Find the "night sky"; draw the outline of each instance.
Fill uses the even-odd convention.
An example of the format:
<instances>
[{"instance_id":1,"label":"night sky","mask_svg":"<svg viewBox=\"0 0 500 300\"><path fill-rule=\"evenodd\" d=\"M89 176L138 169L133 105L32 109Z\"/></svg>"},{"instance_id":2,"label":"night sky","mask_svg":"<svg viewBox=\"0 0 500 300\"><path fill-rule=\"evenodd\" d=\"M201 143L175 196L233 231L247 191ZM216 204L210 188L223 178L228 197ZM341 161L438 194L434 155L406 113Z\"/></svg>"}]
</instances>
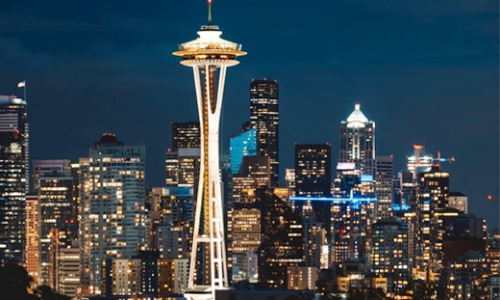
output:
<instances>
[{"instance_id":1,"label":"night sky","mask_svg":"<svg viewBox=\"0 0 500 300\"><path fill-rule=\"evenodd\" d=\"M428 153L440 151L444 157L455 157L457 162L442 167L451 173L451 189L469 195L469 211L487 219L490 227L498 226L499 204L486 201L487 194L499 195L499 145L498 0L492 0L386 0L382 1L330 0L307 1L287 0L245 1L215 0L213 7L213 23L220 26L223 38L242 44L249 55L241 58L241 64L229 69L225 89L222 140L227 148L229 138L241 133L241 124L249 118L249 84L252 78L272 77L280 82L281 168L293 167L293 143L331 143L335 159L338 154L338 133L340 120L345 120L359 101L365 115L376 123L376 152L380 155L394 154L395 170L403 168L414 143L425 145ZM171 122L197 119L192 71L180 65L178 58L171 55L178 44L197 38L196 32L207 20L206 3L202 0L162 1L96 1L4 1L0 5L0 94L23 94L16 86L19 81L27 79L32 159L84 157L103 132L114 132L120 140L129 145L143 143L147 151L147 182L150 187L164 184L164 152L171 142Z\"/></svg>"}]
</instances>

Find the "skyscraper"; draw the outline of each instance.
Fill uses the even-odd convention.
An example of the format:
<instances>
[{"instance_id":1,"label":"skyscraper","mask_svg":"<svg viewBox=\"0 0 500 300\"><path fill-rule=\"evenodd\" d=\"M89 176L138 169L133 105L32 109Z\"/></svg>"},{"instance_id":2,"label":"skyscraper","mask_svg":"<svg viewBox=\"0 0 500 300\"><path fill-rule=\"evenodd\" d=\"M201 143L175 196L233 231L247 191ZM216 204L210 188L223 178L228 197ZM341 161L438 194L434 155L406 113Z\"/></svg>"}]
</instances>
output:
<instances>
[{"instance_id":1,"label":"skyscraper","mask_svg":"<svg viewBox=\"0 0 500 300\"><path fill-rule=\"evenodd\" d=\"M288 286L287 277L287 273L288 267L296 267L304 262L304 256L303 221L299 214L292 211L288 204L275 194L272 189L258 189L260 202L261 216L262 241L258 251L259 258L258 262L259 266L259 281L268 288L277 289L284 289Z\"/></svg>"},{"instance_id":2,"label":"skyscraper","mask_svg":"<svg viewBox=\"0 0 500 300\"><path fill-rule=\"evenodd\" d=\"M145 204L145 146L125 146L119 142L114 134L105 133L102 137L89 152L89 157L80 159L81 176L80 207L81 220L80 225L81 263L82 268L81 281L84 294L101 294L102 273L101 268L102 259L109 258L129 258L136 254L146 243Z\"/></svg>"},{"instance_id":3,"label":"skyscraper","mask_svg":"<svg viewBox=\"0 0 500 300\"><path fill-rule=\"evenodd\" d=\"M376 177L375 182L377 202L377 219L384 219L392 217L393 191L393 159L392 155L390 156L376 156Z\"/></svg>"},{"instance_id":4,"label":"skyscraper","mask_svg":"<svg viewBox=\"0 0 500 300\"><path fill-rule=\"evenodd\" d=\"M51 242L51 233L53 229L62 231L67 225L71 221L75 222L73 214L73 186L72 177L59 174L50 174L38 178L39 180L38 192L39 218L38 222L39 224L39 277L41 285L49 285L49 273ZM73 236L76 238L76 231Z\"/></svg>"},{"instance_id":5,"label":"skyscraper","mask_svg":"<svg viewBox=\"0 0 500 300\"><path fill-rule=\"evenodd\" d=\"M331 175L331 145L327 143L325 144L295 144L295 194L298 196L327 196L331 195L331 186L332 182Z\"/></svg>"},{"instance_id":6,"label":"skyscraper","mask_svg":"<svg viewBox=\"0 0 500 300\"><path fill-rule=\"evenodd\" d=\"M188 292L184 295L189 299L215 299L215 289L222 289L228 286L227 268L226 263L223 204L219 167L219 136L220 116L222 105L224 84L227 68L238 64L237 57L247 54L241 50L241 45L220 38L221 32L217 26L211 24L211 0L209 0L209 17L208 24L202 26L198 33L199 37L195 40L181 44L174 55L182 57L181 64L193 68L199 116L201 128L201 163L196 208L192 250L190 265ZM201 272L195 271L200 264L197 257L199 247L203 256Z\"/></svg>"},{"instance_id":7,"label":"skyscraper","mask_svg":"<svg viewBox=\"0 0 500 300\"><path fill-rule=\"evenodd\" d=\"M360 170L363 174L375 176L375 122L369 121L361 111L359 102L355 104L355 109L347 119L346 121L341 121L340 132L340 141L339 162L354 162L356 166L356 169Z\"/></svg>"},{"instance_id":8,"label":"skyscraper","mask_svg":"<svg viewBox=\"0 0 500 300\"><path fill-rule=\"evenodd\" d=\"M258 156L269 156L271 159L271 167L272 177L271 182L272 186L279 186L279 86L276 80L265 79L252 80L250 87L250 126L257 129L257 148Z\"/></svg>"},{"instance_id":9,"label":"skyscraper","mask_svg":"<svg viewBox=\"0 0 500 300\"><path fill-rule=\"evenodd\" d=\"M25 100L17 98L14 96L0 96L0 193L1 197L0 206L0 246L0 262L24 262L25 250L25 199L29 186L29 135L27 111L27 104Z\"/></svg>"},{"instance_id":10,"label":"skyscraper","mask_svg":"<svg viewBox=\"0 0 500 300\"><path fill-rule=\"evenodd\" d=\"M199 122L195 121L189 121L187 122L172 122L172 151L176 151L180 148L200 148L200 126Z\"/></svg>"},{"instance_id":11,"label":"skyscraper","mask_svg":"<svg viewBox=\"0 0 500 300\"><path fill-rule=\"evenodd\" d=\"M252 128L235 137L230 140L230 149L231 167L231 171L233 175L239 173L244 156L253 156L257 155L257 143L256 134L257 132L256 128Z\"/></svg>"}]
</instances>

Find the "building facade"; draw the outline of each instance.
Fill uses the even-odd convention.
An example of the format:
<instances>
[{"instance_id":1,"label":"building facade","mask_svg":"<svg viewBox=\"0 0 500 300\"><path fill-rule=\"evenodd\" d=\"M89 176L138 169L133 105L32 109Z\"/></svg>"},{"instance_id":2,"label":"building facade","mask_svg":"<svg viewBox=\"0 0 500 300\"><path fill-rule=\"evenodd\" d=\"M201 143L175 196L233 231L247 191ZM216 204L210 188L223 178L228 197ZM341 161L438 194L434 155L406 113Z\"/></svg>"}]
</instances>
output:
<instances>
[{"instance_id":1,"label":"building facade","mask_svg":"<svg viewBox=\"0 0 500 300\"><path fill-rule=\"evenodd\" d=\"M146 245L145 200L145 146L125 146L119 142L114 134L103 134L101 139L89 153L89 158L80 158L81 178L80 203L81 220L80 224L81 264L82 268L81 281L83 288L83 293L93 295L102 293L101 285L102 281L101 264L103 259L111 258L124 259L130 258Z\"/></svg>"},{"instance_id":2,"label":"building facade","mask_svg":"<svg viewBox=\"0 0 500 300\"><path fill-rule=\"evenodd\" d=\"M375 183L377 202L377 219L382 220L380 219L392 218L393 192L393 159L392 155L390 156L376 156L376 174Z\"/></svg>"},{"instance_id":3,"label":"building facade","mask_svg":"<svg viewBox=\"0 0 500 300\"><path fill-rule=\"evenodd\" d=\"M236 174L240 172L240 169L243 161L243 157L248 156L257 156L257 128L252 128L235 137L230 140L230 152L231 170L232 174Z\"/></svg>"},{"instance_id":4,"label":"building facade","mask_svg":"<svg viewBox=\"0 0 500 300\"><path fill-rule=\"evenodd\" d=\"M47 175L53 175L72 176L72 168L70 160L64 159L45 159L43 160L33 160L32 164L33 188L32 188L34 192L37 192L40 186L40 178Z\"/></svg>"},{"instance_id":5,"label":"building facade","mask_svg":"<svg viewBox=\"0 0 500 300\"><path fill-rule=\"evenodd\" d=\"M363 174L375 176L376 171L375 154L375 122L369 121L361 111L359 102L355 104L355 109L347 119L346 121L341 121L340 132L340 141L339 162L354 162L356 166L356 169L360 170Z\"/></svg>"},{"instance_id":6,"label":"building facade","mask_svg":"<svg viewBox=\"0 0 500 300\"><path fill-rule=\"evenodd\" d=\"M25 203L26 193L29 189L29 128L27 112L27 104L25 100L17 98L14 96L0 96L0 192L2 199L0 202L0 225L2 229L0 232L0 261L5 262L16 262L20 263L24 262L25 256Z\"/></svg>"},{"instance_id":7,"label":"building facade","mask_svg":"<svg viewBox=\"0 0 500 300\"><path fill-rule=\"evenodd\" d=\"M257 156L269 156L271 161L271 170L272 174L271 181L271 186L279 186L279 85L276 80L266 79L254 79L250 84L250 126L257 129Z\"/></svg>"},{"instance_id":8,"label":"building facade","mask_svg":"<svg viewBox=\"0 0 500 300\"><path fill-rule=\"evenodd\" d=\"M172 151L175 152L182 148L200 148L200 125L198 121L190 121L186 122L172 122Z\"/></svg>"},{"instance_id":9,"label":"building facade","mask_svg":"<svg viewBox=\"0 0 500 300\"><path fill-rule=\"evenodd\" d=\"M39 182L38 191L38 207L39 211L38 215L39 233L39 281L41 285L49 285L49 267L51 264L51 257L50 253L53 249L51 240L52 230L55 229L62 232L67 227L70 222L75 222L73 211L73 178L62 174L52 173L38 177ZM58 240L55 244L59 244ZM75 238L77 237L75 232Z\"/></svg>"}]
</instances>

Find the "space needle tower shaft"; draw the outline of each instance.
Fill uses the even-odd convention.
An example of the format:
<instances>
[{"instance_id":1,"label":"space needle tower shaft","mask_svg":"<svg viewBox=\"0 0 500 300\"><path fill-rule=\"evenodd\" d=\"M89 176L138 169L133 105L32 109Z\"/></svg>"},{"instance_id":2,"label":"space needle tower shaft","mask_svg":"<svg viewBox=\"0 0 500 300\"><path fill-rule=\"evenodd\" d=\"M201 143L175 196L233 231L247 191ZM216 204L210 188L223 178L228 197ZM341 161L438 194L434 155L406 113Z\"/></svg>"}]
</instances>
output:
<instances>
[{"instance_id":1,"label":"space needle tower shaft","mask_svg":"<svg viewBox=\"0 0 500 300\"><path fill-rule=\"evenodd\" d=\"M215 290L228 288L228 284L225 245L224 238L224 218L222 201L221 184L219 172L219 135L220 119L224 87L227 68L238 64L236 57L246 55L246 52L241 51L241 45L220 38L221 32L218 26L212 25L211 8L211 0L208 0L208 24L201 27L198 33L199 37L195 40L181 44L178 50L173 55L182 57L181 64L192 68L193 71L201 133L201 163L195 209L195 215L188 287L185 295L187 299L215 299Z\"/></svg>"}]
</instances>

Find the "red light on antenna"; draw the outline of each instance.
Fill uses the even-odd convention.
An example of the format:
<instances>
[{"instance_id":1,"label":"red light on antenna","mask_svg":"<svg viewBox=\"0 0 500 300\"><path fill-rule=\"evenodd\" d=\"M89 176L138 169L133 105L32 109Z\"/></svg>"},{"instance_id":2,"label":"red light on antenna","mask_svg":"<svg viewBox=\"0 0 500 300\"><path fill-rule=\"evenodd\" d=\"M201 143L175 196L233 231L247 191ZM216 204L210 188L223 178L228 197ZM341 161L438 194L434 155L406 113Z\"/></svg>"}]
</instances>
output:
<instances>
[{"instance_id":1,"label":"red light on antenna","mask_svg":"<svg viewBox=\"0 0 500 300\"><path fill-rule=\"evenodd\" d=\"M488 195L487 198L488 200L492 200L493 199L492 195Z\"/></svg>"},{"instance_id":2,"label":"red light on antenna","mask_svg":"<svg viewBox=\"0 0 500 300\"><path fill-rule=\"evenodd\" d=\"M210 4L212 3L212 0L207 0L209 5Z\"/></svg>"}]
</instances>

